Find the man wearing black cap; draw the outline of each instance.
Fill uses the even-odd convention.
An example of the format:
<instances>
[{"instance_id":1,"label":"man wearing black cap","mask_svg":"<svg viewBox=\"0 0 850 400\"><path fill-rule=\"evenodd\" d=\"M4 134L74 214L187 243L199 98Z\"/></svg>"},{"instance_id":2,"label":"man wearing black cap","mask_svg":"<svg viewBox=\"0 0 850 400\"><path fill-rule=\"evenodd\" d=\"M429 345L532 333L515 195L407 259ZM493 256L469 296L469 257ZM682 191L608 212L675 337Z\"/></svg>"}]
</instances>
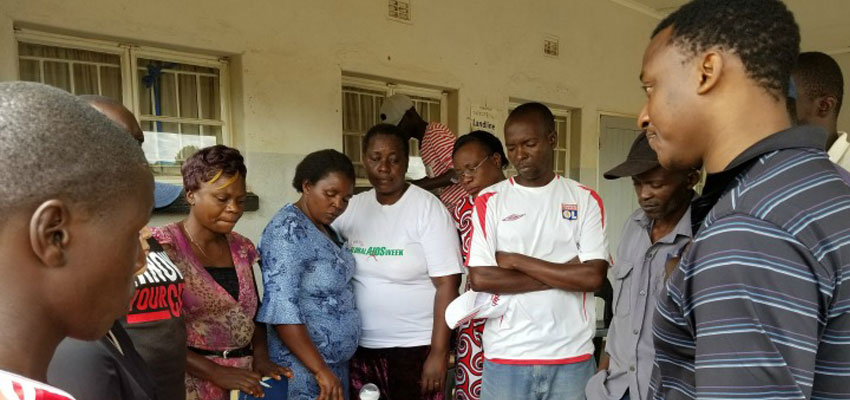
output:
<instances>
[{"instance_id":1,"label":"man wearing black cap","mask_svg":"<svg viewBox=\"0 0 850 400\"><path fill-rule=\"evenodd\" d=\"M652 324L657 295L662 287L665 275L665 263L670 256L678 254L692 236L690 221L690 201L694 194L693 188L699 178L696 171L671 171L661 168L656 154L649 145L645 135L641 134L635 140L625 161L604 174L605 179L631 177L640 207L626 221L614 264L609 273L614 295L613 302L614 317L608 332L607 344L597 372L587 385L586 392L588 400L646 399L653 365L654 352Z\"/></svg>"}]
</instances>

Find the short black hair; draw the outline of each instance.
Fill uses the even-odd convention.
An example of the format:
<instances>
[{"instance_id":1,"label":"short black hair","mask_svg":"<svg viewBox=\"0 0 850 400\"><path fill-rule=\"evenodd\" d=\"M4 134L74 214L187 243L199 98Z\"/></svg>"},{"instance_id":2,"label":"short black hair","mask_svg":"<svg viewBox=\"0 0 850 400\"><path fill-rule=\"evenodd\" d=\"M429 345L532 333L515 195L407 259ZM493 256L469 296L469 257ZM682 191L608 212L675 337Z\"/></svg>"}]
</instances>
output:
<instances>
[{"instance_id":1,"label":"short black hair","mask_svg":"<svg viewBox=\"0 0 850 400\"><path fill-rule=\"evenodd\" d=\"M737 54L742 61L748 77L754 81L777 99L785 98L792 69L796 61L800 46L800 35L798 26L793 15L780 0L693 0L683 6L660 22L653 32L652 37L668 27L672 27L672 42L695 56L699 53L715 46Z\"/></svg>"},{"instance_id":2,"label":"short black hair","mask_svg":"<svg viewBox=\"0 0 850 400\"><path fill-rule=\"evenodd\" d=\"M841 69L837 62L830 56L821 52L805 52L800 54L793 72L796 80L797 96L804 95L811 99L823 96L831 96L836 97L837 101L835 109L835 115L837 116L843 102L844 82Z\"/></svg>"},{"instance_id":3,"label":"short black hair","mask_svg":"<svg viewBox=\"0 0 850 400\"><path fill-rule=\"evenodd\" d=\"M520 105L511 111L506 122L506 126L513 120L518 118L532 116L537 119L539 123L544 130L544 136L555 132L555 125L554 116L549 107L541 103L534 102L530 102Z\"/></svg>"},{"instance_id":4,"label":"short black hair","mask_svg":"<svg viewBox=\"0 0 850 400\"><path fill-rule=\"evenodd\" d=\"M400 128L394 125L381 123L383 124L378 124L369 129L365 135L363 141L362 150L365 152L373 138L379 135L385 135L397 138L402 148L405 157L409 157L409 138Z\"/></svg>"},{"instance_id":5,"label":"short black hair","mask_svg":"<svg viewBox=\"0 0 850 400\"><path fill-rule=\"evenodd\" d=\"M496 136L486 131L481 130L477 130L469 133L458 138L454 145L452 155L453 156L464 146L471 143L477 143L484 147L489 154L499 154L501 158L501 163L500 167L503 169L507 167L509 163L508 161L501 142Z\"/></svg>"},{"instance_id":6,"label":"short black hair","mask_svg":"<svg viewBox=\"0 0 850 400\"><path fill-rule=\"evenodd\" d=\"M344 154L332 149L324 149L309 154L297 165L292 183L292 185L298 193L302 193L302 186L304 182L314 184L328 175L332 173L339 173L351 180L352 184L356 180L354 167L350 159Z\"/></svg>"},{"instance_id":7,"label":"short black hair","mask_svg":"<svg viewBox=\"0 0 850 400\"><path fill-rule=\"evenodd\" d=\"M6 220L10 214L18 210L32 208L49 199L60 199L82 207L93 215L106 216L110 214L103 211L116 201L125 201L128 193L135 193L138 181L132 178L142 175L152 178L144 153L136 141L121 128L84 101L60 89L32 82L2 82L0 86L0 200L0 221Z\"/></svg>"}]
</instances>

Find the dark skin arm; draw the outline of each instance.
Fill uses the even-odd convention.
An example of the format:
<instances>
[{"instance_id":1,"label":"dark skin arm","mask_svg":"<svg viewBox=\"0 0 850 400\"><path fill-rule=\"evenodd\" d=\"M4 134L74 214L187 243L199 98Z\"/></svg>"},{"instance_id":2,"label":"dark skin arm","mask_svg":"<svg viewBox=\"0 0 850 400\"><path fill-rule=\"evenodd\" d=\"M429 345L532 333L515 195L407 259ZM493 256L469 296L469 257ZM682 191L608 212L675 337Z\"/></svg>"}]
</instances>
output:
<instances>
[{"instance_id":1,"label":"dark skin arm","mask_svg":"<svg viewBox=\"0 0 850 400\"><path fill-rule=\"evenodd\" d=\"M260 397L264 394L259 382L262 376L258 373L253 371L236 368L221 366L200 355L189 350L187 353L187 372L193 376L212 382L216 385L226 390L240 390L256 397Z\"/></svg>"},{"instance_id":2,"label":"dark skin arm","mask_svg":"<svg viewBox=\"0 0 850 400\"><path fill-rule=\"evenodd\" d=\"M461 278L459 274L440 277L431 277L432 282L437 289L434 301L434 316L430 352L424 364L421 379L421 390L423 394L438 393L444 391L446 373L448 365L449 343L451 331L445 322L445 310L449 303L457 297Z\"/></svg>"},{"instance_id":3,"label":"dark skin arm","mask_svg":"<svg viewBox=\"0 0 850 400\"><path fill-rule=\"evenodd\" d=\"M577 292L594 292L600 289L604 283L605 276L608 266L608 262L604 260L590 260L582 262L575 258L565 263L554 263L515 253L497 252L496 257L499 267L511 270L518 270L554 288Z\"/></svg>"},{"instance_id":4,"label":"dark skin arm","mask_svg":"<svg viewBox=\"0 0 850 400\"><path fill-rule=\"evenodd\" d=\"M441 175L434 177L428 177L410 182L426 190L433 190L445 187L453 184L452 179L457 175L453 169L450 169Z\"/></svg>"},{"instance_id":5,"label":"dark skin arm","mask_svg":"<svg viewBox=\"0 0 850 400\"><path fill-rule=\"evenodd\" d=\"M477 292L500 293L504 294L523 293L550 289L551 287L536 279L520 271L501 268L495 267L475 267L469 268L469 274L468 278L472 289Z\"/></svg>"},{"instance_id":6,"label":"dark skin arm","mask_svg":"<svg viewBox=\"0 0 850 400\"><path fill-rule=\"evenodd\" d=\"M270 377L276 380L281 380L283 377L292 378L292 373L290 369L278 365L271 361L268 351L266 332L266 328L265 324L259 323L255 323L255 331L252 339L253 357L253 370L265 377Z\"/></svg>"},{"instance_id":7,"label":"dark skin arm","mask_svg":"<svg viewBox=\"0 0 850 400\"><path fill-rule=\"evenodd\" d=\"M343 387L340 381L325 363L321 355L316 348L310 337L305 325L301 324L286 324L284 325L275 325L275 331L284 343L301 362L304 366L314 374L320 389L320 394L317 400L343 400Z\"/></svg>"},{"instance_id":8,"label":"dark skin arm","mask_svg":"<svg viewBox=\"0 0 850 400\"><path fill-rule=\"evenodd\" d=\"M608 369L610 361L609 355L608 354L603 352L603 353L600 358L599 364L597 370L597 372L603 371Z\"/></svg>"},{"instance_id":9,"label":"dark skin arm","mask_svg":"<svg viewBox=\"0 0 850 400\"><path fill-rule=\"evenodd\" d=\"M246 370L238 368L221 366L200 355L189 350L187 354L187 372L192 375L212 382L225 390L239 390L257 397L263 397L263 390L259 383L262 376L269 376L279 380L283 376L291 377L292 373L288 369L275 365L269 360L264 329L260 326L255 328L252 344L260 347L259 352L261 352L259 360L254 359L254 370ZM258 355L258 350L255 346L253 354Z\"/></svg>"}]
</instances>

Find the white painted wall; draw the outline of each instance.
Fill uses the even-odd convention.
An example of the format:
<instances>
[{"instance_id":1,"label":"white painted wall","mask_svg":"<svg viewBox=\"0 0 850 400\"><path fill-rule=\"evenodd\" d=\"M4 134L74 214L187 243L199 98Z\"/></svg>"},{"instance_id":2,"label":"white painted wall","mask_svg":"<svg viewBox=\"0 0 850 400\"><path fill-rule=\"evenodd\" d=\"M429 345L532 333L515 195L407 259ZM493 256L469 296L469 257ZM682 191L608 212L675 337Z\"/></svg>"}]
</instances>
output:
<instances>
[{"instance_id":1,"label":"white painted wall","mask_svg":"<svg viewBox=\"0 0 850 400\"><path fill-rule=\"evenodd\" d=\"M13 25L96 38L117 39L133 43L231 56L234 145L247 154L249 189L261 196L261 211L246 213L236 230L256 240L268 220L284 203L297 199L289 184L296 164L308 152L323 148L341 148L341 73L345 71L431 85L458 91L450 102L454 128L466 134L471 103L493 107L506 116L509 98L531 99L581 109L580 132L574 131L573 167L579 179L591 185L596 182L598 113L604 111L636 115L644 99L637 80L642 52L657 20L605 0L538 0L521 2L506 0L413 0L413 25L387 20L385 0L271 1L236 2L228 0L131 2L110 0L3 0L0 4L0 81L17 78ZM560 37L561 58L553 59L542 55L542 41L546 34ZM153 224L161 224L169 219L157 216Z\"/></svg>"}]
</instances>

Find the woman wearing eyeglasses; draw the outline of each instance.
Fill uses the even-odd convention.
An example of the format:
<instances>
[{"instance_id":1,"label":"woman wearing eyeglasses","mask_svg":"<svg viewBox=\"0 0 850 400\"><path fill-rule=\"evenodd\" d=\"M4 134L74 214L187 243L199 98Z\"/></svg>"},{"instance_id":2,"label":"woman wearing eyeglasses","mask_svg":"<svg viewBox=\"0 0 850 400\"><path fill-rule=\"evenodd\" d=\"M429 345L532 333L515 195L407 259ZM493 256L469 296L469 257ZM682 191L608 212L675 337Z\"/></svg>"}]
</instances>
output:
<instances>
[{"instance_id":1,"label":"woman wearing eyeglasses","mask_svg":"<svg viewBox=\"0 0 850 400\"><path fill-rule=\"evenodd\" d=\"M452 214L461 237L463 258L465 265L469 252L472 227L472 215L475 197L484 189L505 179L504 171L508 163L502 144L497 137L485 131L477 130L461 137L456 141L452 155L456 176L468 195L458 202ZM486 319L468 321L459 326L456 351L457 366L455 370L456 398L475 400L479 399L484 358L481 340Z\"/></svg>"}]
</instances>

